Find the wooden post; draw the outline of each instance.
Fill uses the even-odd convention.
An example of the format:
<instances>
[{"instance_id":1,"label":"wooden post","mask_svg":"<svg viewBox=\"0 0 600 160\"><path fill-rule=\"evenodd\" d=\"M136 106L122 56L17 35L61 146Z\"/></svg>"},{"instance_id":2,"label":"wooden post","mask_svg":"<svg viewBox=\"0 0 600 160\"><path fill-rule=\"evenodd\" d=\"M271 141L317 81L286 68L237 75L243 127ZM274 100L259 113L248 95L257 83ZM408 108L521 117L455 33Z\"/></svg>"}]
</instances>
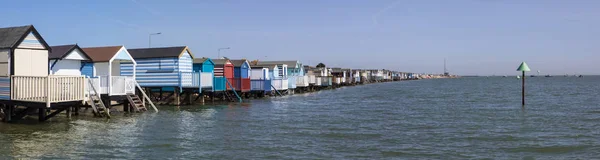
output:
<instances>
[{"instance_id":1,"label":"wooden post","mask_svg":"<svg viewBox=\"0 0 600 160\"><path fill-rule=\"evenodd\" d=\"M174 101L175 105L179 105L181 104L180 101L180 89L177 87L175 87L174 92Z\"/></svg>"},{"instance_id":2,"label":"wooden post","mask_svg":"<svg viewBox=\"0 0 600 160\"><path fill-rule=\"evenodd\" d=\"M201 101L201 103L204 104L205 103L204 92L202 92L199 94Z\"/></svg>"},{"instance_id":3,"label":"wooden post","mask_svg":"<svg viewBox=\"0 0 600 160\"><path fill-rule=\"evenodd\" d=\"M70 106L68 106L66 110L66 114L67 118L69 118L70 120L71 116L71 112L74 107Z\"/></svg>"},{"instance_id":4,"label":"wooden post","mask_svg":"<svg viewBox=\"0 0 600 160\"><path fill-rule=\"evenodd\" d=\"M524 108L525 102L525 71L522 71L522 104Z\"/></svg>"},{"instance_id":5,"label":"wooden post","mask_svg":"<svg viewBox=\"0 0 600 160\"><path fill-rule=\"evenodd\" d=\"M8 122L12 121L12 117L14 110L13 106L14 107L11 103L10 105L5 105L5 117L4 121L7 122Z\"/></svg>"},{"instance_id":6,"label":"wooden post","mask_svg":"<svg viewBox=\"0 0 600 160\"><path fill-rule=\"evenodd\" d=\"M81 109L81 104L77 104L79 105L76 105L74 109L75 109L74 112L75 112L74 115L78 116L79 115L80 107Z\"/></svg>"},{"instance_id":7,"label":"wooden post","mask_svg":"<svg viewBox=\"0 0 600 160\"><path fill-rule=\"evenodd\" d=\"M42 107L38 109L38 121L44 121L47 113L46 112L46 108L44 107Z\"/></svg>"},{"instance_id":8,"label":"wooden post","mask_svg":"<svg viewBox=\"0 0 600 160\"><path fill-rule=\"evenodd\" d=\"M192 92L189 88L186 92L187 92L186 98L188 99L188 103L189 105L193 104L193 99L192 98L193 90Z\"/></svg>"},{"instance_id":9,"label":"wooden post","mask_svg":"<svg viewBox=\"0 0 600 160\"><path fill-rule=\"evenodd\" d=\"M162 87L160 87L159 92L159 101L162 101L163 99L163 91Z\"/></svg>"}]
</instances>

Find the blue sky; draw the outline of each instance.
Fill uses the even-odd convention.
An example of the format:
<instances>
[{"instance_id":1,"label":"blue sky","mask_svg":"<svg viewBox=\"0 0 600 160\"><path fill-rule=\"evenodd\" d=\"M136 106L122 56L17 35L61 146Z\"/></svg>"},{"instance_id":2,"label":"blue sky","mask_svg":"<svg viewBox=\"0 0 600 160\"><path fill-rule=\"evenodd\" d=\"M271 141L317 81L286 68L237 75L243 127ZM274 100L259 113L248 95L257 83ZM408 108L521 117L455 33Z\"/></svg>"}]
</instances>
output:
<instances>
[{"instance_id":1,"label":"blue sky","mask_svg":"<svg viewBox=\"0 0 600 160\"><path fill-rule=\"evenodd\" d=\"M217 58L217 48L228 47L232 49L222 51L222 55L232 58L240 58L268 60L300 60L306 64L315 65L320 61L329 66L356 68L382 68L401 71L435 73L443 73L443 58L447 59L450 73L465 75L517 75L516 69L521 61L526 61L533 70L539 70L544 74L599 74L600 26L600 1L531 0L527 1L511 0L457 0L453 1L439 0L266 0L245 1L239 0L114 0L91 1L72 0L6 1L0 7L0 27L34 24L50 45L79 43L82 47L113 45L124 45L128 48L148 47L148 33L159 32L164 34L152 37L152 47L188 45L196 56Z\"/></svg>"}]
</instances>

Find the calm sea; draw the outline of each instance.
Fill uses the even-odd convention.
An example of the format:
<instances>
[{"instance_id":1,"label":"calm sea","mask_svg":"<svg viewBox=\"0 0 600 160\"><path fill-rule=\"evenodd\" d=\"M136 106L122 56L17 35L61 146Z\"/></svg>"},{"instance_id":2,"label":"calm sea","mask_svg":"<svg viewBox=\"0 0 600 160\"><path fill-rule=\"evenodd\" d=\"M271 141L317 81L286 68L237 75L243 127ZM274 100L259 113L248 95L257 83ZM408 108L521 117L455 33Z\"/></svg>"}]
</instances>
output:
<instances>
[{"instance_id":1,"label":"calm sea","mask_svg":"<svg viewBox=\"0 0 600 160\"><path fill-rule=\"evenodd\" d=\"M109 121L88 116L71 119L58 118L46 123L38 123L33 119L14 124L0 124L0 159L13 158L128 159L184 159L188 158L209 159L486 159L600 159L600 77L587 76L582 78L572 77L527 77L527 104L523 110L520 102L520 80L513 77L504 77L444 79L395 82L365 85L284 97L256 100L241 104L232 104L176 107L162 106L159 113L146 113L129 116L119 115Z\"/></svg>"}]
</instances>

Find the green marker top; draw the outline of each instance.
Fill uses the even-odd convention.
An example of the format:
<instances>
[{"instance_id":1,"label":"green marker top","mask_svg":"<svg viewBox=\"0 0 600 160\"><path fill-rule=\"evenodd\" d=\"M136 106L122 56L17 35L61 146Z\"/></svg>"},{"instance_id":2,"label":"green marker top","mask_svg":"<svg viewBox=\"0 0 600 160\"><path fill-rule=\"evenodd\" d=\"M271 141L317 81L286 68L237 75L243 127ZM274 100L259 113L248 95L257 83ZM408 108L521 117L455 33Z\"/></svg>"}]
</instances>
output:
<instances>
[{"instance_id":1,"label":"green marker top","mask_svg":"<svg viewBox=\"0 0 600 160\"><path fill-rule=\"evenodd\" d=\"M517 71L530 71L530 69L526 63L524 62L523 61L517 69Z\"/></svg>"}]
</instances>

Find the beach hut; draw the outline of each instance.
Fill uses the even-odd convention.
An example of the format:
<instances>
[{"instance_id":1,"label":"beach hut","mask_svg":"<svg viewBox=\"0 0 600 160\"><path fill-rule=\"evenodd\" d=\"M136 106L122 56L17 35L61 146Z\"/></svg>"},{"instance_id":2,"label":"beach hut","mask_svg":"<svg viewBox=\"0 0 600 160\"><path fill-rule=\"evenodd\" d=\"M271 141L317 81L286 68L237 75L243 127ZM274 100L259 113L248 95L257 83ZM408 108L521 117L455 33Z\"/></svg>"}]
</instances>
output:
<instances>
[{"instance_id":1,"label":"beach hut","mask_svg":"<svg viewBox=\"0 0 600 160\"><path fill-rule=\"evenodd\" d=\"M49 69L51 75L66 75L75 76L86 75L82 74L82 66L85 62L90 60L89 56L76 44L72 44L70 45L51 46L52 52L50 52L48 57L49 59ZM85 71L84 73L89 73L89 71Z\"/></svg>"},{"instance_id":2,"label":"beach hut","mask_svg":"<svg viewBox=\"0 0 600 160\"><path fill-rule=\"evenodd\" d=\"M269 74L269 79L271 80L271 84L274 89L280 91L286 91L289 89L289 85L287 75L287 65L285 64L262 64L258 61L258 65L268 68Z\"/></svg>"},{"instance_id":3,"label":"beach hut","mask_svg":"<svg viewBox=\"0 0 600 160\"><path fill-rule=\"evenodd\" d=\"M212 59L212 60L214 64L214 92L221 91L231 90L230 86L230 82L228 82L228 79L230 79L234 77L234 67L230 60L226 59Z\"/></svg>"},{"instance_id":4,"label":"beach hut","mask_svg":"<svg viewBox=\"0 0 600 160\"><path fill-rule=\"evenodd\" d=\"M259 66L260 65L268 65L273 67L271 68L270 69L270 76L272 83L276 90L284 90L288 91L288 88L293 94L293 89L295 89L296 85L295 77L292 77L287 74L289 74L288 69L288 64L287 64L282 61L258 61ZM294 87L295 88L290 88L290 86ZM290 78L292 82L290 82Z\"/></svg>"},{"instance_id":5,"label":"beach hut","mask_svg":"<svg viewBox=\"0 0 600 160\"><path fill-rule=\"evenodd\" d=\"M331 68L331 73L333 77L333 84L342 85L340 84L345 83L346 77L347 72L341 68Z\"/></svg>"},{"instance_id":6,"label":"beach hut","mask_svg":"<svg viewBox=\"0 0 600 160\"><path fill-rule=\"evenodd\" d=\"M246 59L243 59L239 60L230 60L234 67L234 77L228 80L232 85L235 89L237 91L245 92L249 92L251 90L251 86L250 73L251 67L249 63Z\"/></svg>"},{"instance_id":7,"label":"beach hut","mask_svg":"<svg viewBox=\"0 0 600 160\"><path fill-rule=\"evenodd\" d=\"M193 54L187 46L176 46L174 47L146 48L130 49L127 50L135 60L137 64L136 72L136 80L142 87L170 89L175 89L180 91L187 90L192 90L194 91L204 87L210 87L212 86L201 86L203 80L207 80L201 78L201 72L194 72L193 67ZM133 68L131 62L121 64L122 74L131 76ZM207 73L212 80L212 70L211 73Z\"/></svg>"},{"instance_id":8,"label":"beach hut","mask_svg":"<svg viewBox=\"0 0 600 160\"><path fill-rule=\"evenodd\" d=\"M105 46L101 47L90 47L81 49L92 59L83 65L81 71L91 71L91 73L81 73L95 78L92 79L100 84L100 94L105 94L109 96L116 96L135 95L135 89L137 84L135 80L136 74L137 73L125 70L122 74L121 69L121 64L132 64L131 67L134 71L137 65L136 62L124 46Z\"/></svg>"},{"instance_id":9,"label":"beach hut","mask_svg":"<svg viewBox=\"0 0 600 160\"><path fill-rule=\"evenodd\" d=\"M18 120L27 114L16 114L18 109L14 106L23 106L27 109L21 110L21 113L26 113L33 110L38 109L39 120L44 121L74 105L81 104L84 99L85 78L82 76L53 76L49 75L49 54L52 50L41 35L32 25L15 27L0 28L0 101L2 113L2 120L7 121ZM52 108L56 109L52 113L47 114L46 110Z\"/></svg>"},{"instance_id":10,"label":"beach hut","mask_svg":"<svg viewBox=\"0 0 600 160\"><path fill-rule=\"evenodd\" d=\"M272 91L272 86L270 76L269 68L274 68L277 66L273 65L259 65L255 63L251 63L250 67L251 67L250 73L251 85L251 91L253 92L266 94Z\"/></svg>"},{"instance_id":11,"label":"beach hut","mask_svg":"<svg viewBox=\"0 0 600 160\"><path fill-rule=\"evenodd\" d=\"M259 61L260 64L271 64L282 65L284 64L288 66L287 68L288 86L289 89L292 90L299 87L308 87L309 85L309 78L310 77L305 74L305 68L300 61Z\"/></svg>"},{"instance_id":12,"label":"beach hut","mask_svg":"<svg viewBox=\"0 0 600 160\"><path fill-rule=\"evenodd\" d=\"M214 89L213 90L214 82L214 69L215 65L213 61L209 58L204 57L202 58L197 58L193 60L193 69L192 67L193 72L196 72L201 73L201 84L202 88L201 88L200 92L202 92L202 90L206 89L212 92Z\"/></svg>"}]
</instances>

